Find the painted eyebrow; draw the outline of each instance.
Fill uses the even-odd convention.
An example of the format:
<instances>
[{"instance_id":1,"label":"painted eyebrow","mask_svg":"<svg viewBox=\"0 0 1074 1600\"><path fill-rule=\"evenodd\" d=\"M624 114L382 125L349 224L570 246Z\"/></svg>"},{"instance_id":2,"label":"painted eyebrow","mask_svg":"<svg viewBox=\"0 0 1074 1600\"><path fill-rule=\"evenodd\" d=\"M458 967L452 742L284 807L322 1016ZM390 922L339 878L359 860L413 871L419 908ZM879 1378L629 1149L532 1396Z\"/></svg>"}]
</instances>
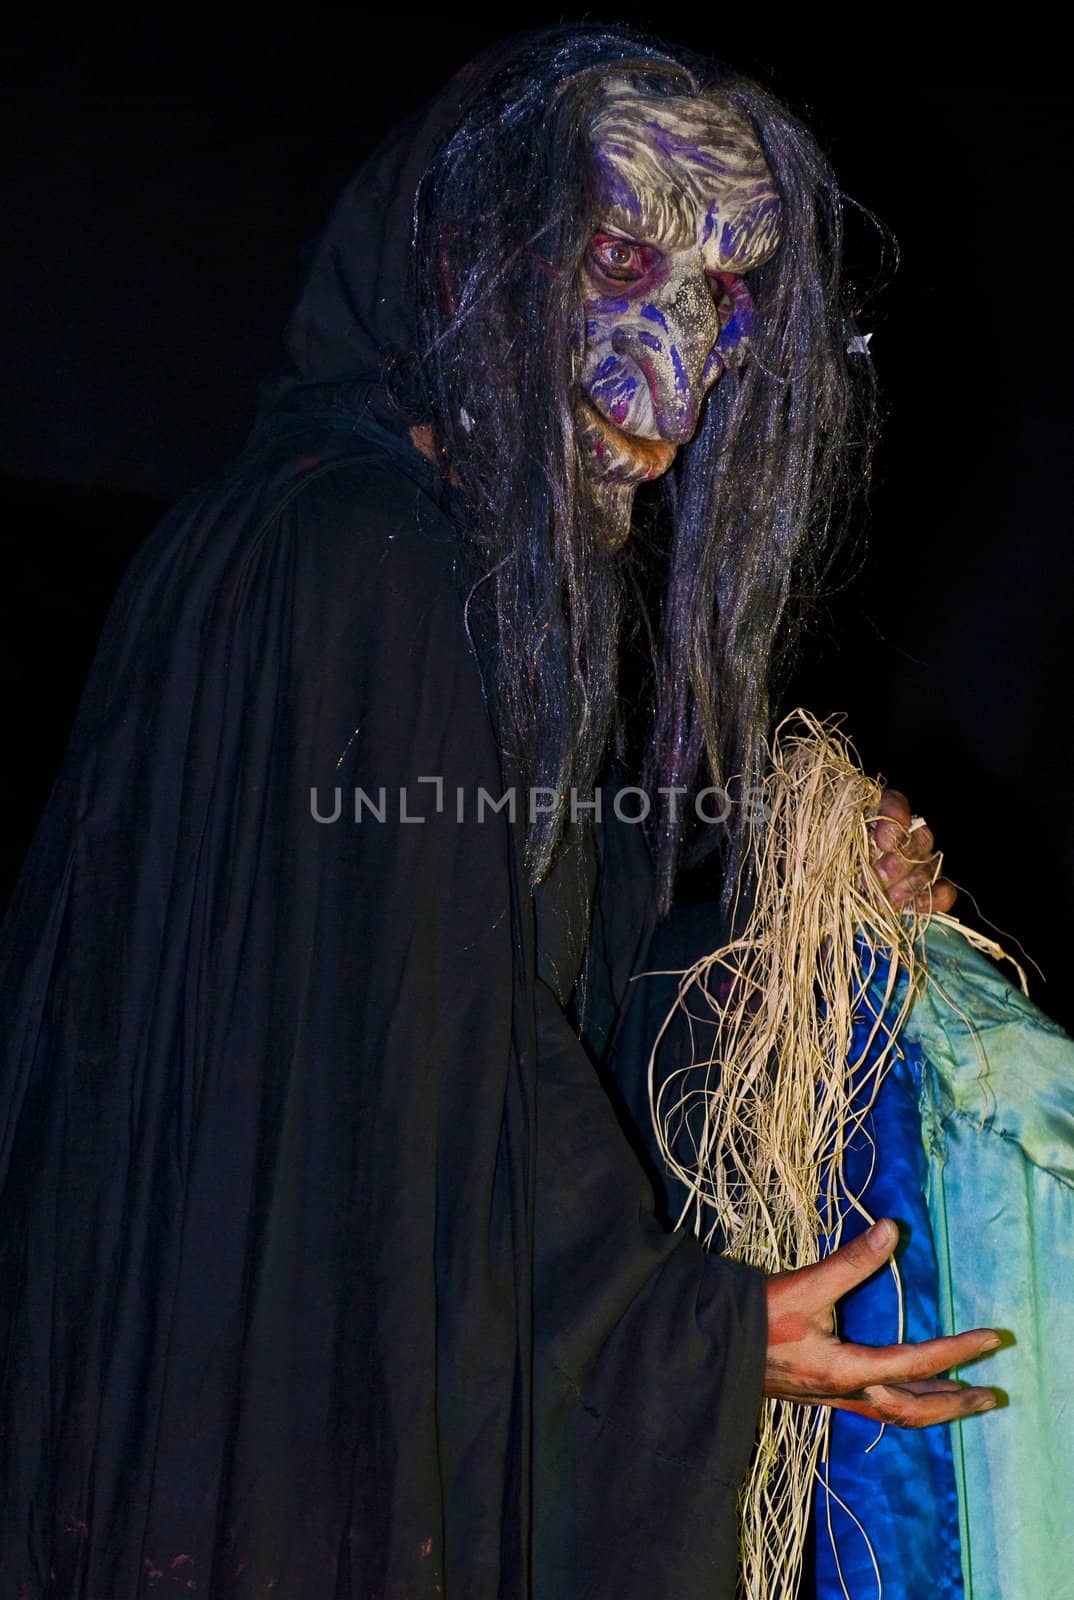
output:
<instances>
[{"instance_id":1,"label":"painted eyebrow","mask_svg":"<svg viewBox=\"0 0 1074 1600\"><path fill-rule=\"evenodd\" d=\"M662 254L677 247L665 240L657 240L651 237L642 236L635 232L622 231L616 224L606 224L595 227L591 242L600 238L609 239L648 249Z\"/></svg>"},{"instance_id":2,"label":"painted eyebrow","mask_svg":"<svg viewBox=\"0 0 1074 1600\"><path fill-rule=\"evenodd\" d=\"M596 227L591 237L591 243L599 239L607 239L643 247L663 253L669 249L667 242L657 243L650 239L638 237L636 234L619 231L615 225L605 225ZM712 277L721 274L743 277L765 262L751 263L746 266L736 265L704 268L705 274Z\"/></svg>"},{"instance_id":3,"label":"painted eyebrow","mask_svg":"<svg viewBox=\"0 0 1074 1600\"><path fill-rule=\"evenodd\" d=\"M663 218L672 225L658 230L651 208L641 207L641 215L624 215L624 208L613 204L609 209L610 216L624 216L624 222L610 222L597 231L614 232L634 243L645 244L662 251L686 248L693 239L693 229L674 215Z\"/></svg>"}]
</instances>

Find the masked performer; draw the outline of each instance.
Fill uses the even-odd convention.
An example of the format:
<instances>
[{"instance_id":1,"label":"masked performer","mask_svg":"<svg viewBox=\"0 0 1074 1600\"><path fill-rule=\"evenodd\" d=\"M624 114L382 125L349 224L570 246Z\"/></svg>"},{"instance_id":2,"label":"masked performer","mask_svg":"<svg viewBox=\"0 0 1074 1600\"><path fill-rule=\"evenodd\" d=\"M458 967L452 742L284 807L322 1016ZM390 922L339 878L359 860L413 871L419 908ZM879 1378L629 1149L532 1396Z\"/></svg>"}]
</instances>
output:
<instances>
[{"instance_id":1,"label":"masked performer","mask_svg":"<svg viewBox=\"0 0 1074 1600\"><path fill-rule=\"evenodd\" d=\"M288 336L289 373L270 388L245 455L151 536L119 592L48 811L18 890L3 951L11 1014L4 1071L0 1591L113 1600L155 1593L476 1599L727 1595L736 1581L735 1501L763 1388L920 1424L979 1407L986 1395L927 1379L984 1347L986 1332L887 1353L838 1344L830 1303L889 1253L892 1229L810 1271L768 1281L663 1226L607 1065L629 983L674 883L695 790L759 766L770 659L797 563L815 559L857 429L835 259L838 196L821 156L795 121L756 87L626 34L571 29L522 40L484 59L376 154L347 191L318 248ZM663 513L641 539L628 539L635 486L663 478ZM599 827L592 798L615 760L631 791L607 789Z\"/></svg>"}]
</instances>

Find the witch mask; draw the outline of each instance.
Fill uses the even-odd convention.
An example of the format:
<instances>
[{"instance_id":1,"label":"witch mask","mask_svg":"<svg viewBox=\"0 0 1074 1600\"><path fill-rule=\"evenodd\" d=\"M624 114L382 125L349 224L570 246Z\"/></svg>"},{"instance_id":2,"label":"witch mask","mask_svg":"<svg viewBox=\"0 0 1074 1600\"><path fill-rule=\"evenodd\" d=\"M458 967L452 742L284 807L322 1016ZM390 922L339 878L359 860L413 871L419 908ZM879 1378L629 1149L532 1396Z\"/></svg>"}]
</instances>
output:
<instances>
[{"instance_id":1,"label":"witch mask","mask_svg":"<svg viewBox=\"0 0 1074 1600\"><path fill-rule=\"evenodd\" d=\"M601 216L583 268L585 348L577 413L593 498L605 538L615 546L627 536L635 486L668 470L678 447L693 437L707 390L742 356L752 325L752 303L742 275L771 258L779 244L779 196L752 127L742 112L715 97L653 99L620 80L609 82L594 122L592 140Z\"/></svg>"}]
</instances>

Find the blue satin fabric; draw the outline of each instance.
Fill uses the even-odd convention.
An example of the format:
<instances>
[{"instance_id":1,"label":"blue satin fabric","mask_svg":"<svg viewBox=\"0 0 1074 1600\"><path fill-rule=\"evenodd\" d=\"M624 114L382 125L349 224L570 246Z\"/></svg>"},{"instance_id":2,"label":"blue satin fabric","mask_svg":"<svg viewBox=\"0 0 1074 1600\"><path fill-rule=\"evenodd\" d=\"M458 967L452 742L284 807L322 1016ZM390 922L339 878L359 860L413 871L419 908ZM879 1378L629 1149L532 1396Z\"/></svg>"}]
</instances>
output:
<instances>
[{"instance_id":1,"label":"blue satin fabric","mask_svg":"<svg viewBox=\"0 0 1074 1600\"><path fill-rule=\"evenodd\" d=\"M878 1568L884 1600L963 1600L958 1503L949 1429L910 1431L886 1428L850 1412L832 1411L829 1459L814 1499L817 1600L869 1600L880 1594ZM872 1217L891 1216L902 1224L903 1239L897 1257L903 1287L904 1339L918 1341L939 1334L937 1265L926 1198L927 1168L919 1110L920 1060L913 1049L900 1057L888 1072L864 1127L855 1137L845 1161L849 1192L858 1194ZM844 1339L875 1345L895 1342L900 1337L898 1295L893 1273L887 1269L840 1302L840 1332ZM870 1067L878 1045L868 1046L868 1029L863 1023L856 1032L852 1056L862 1073ZM863 1232L868 1222L853 1212L844 1220L844 1242Z\"/></svg>"}]
</instances>

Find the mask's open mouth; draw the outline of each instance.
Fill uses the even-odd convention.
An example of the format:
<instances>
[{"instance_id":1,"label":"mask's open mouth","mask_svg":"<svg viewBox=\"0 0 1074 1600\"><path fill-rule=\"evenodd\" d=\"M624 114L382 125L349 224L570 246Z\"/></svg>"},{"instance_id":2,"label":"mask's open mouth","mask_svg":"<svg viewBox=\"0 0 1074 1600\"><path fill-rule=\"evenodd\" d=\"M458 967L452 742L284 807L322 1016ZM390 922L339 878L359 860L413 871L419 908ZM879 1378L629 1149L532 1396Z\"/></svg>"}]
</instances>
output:
<instances>
[{"instance_id":1,"label":"mask's open mouth","mask_svg":"<svg viewBox=\"0 0 1074 1600\"><path fill-rule=\"evenodd\" d=\"M675 457L677 446L664 440L644 438L627 433L608 420L586 398L580 397L578 405L578 415L585 441L601 473L614 480L625 483L641 482L658 477L667 471Z\"/></svg>"}]
</instances>

